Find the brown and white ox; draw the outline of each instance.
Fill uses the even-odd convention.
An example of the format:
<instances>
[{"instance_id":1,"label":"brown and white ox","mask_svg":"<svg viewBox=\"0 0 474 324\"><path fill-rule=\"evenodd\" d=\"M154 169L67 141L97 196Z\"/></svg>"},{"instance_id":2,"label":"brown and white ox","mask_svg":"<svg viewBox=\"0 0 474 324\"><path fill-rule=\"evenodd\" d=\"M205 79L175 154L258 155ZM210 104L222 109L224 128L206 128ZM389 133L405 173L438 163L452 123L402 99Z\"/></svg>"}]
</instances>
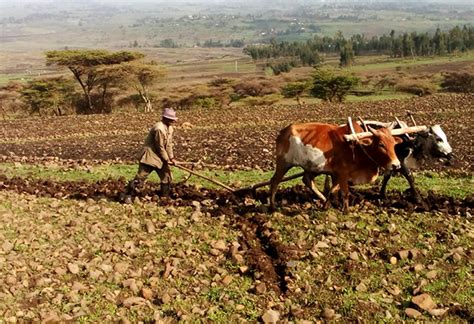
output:
<instances>
[{"instance_id":1,"label":"brown and white ox","mask_svg":"<svg viewBox=\"0 0 474 324\"><path fill-rule=\"evenodd\" d=\"M270 208L275 208L275 197L278 186L287 171L295 166L300 166L305 170L303 181L308 187L324 201L325 199L315 187L313 181L314 177L320 174L328 174L332 176L333 182L325 207L329 207L331 194L340 189L343 194L343 212L347 214L349 206L349 185L361 184L373 182L377 177L381 168L390 170L400 168L400 163L393 147L402 140L392 137L390 129L384 128L376 129L368 128L373 135L355 142L347 142L343 135L352 133L348 124L342 126L318 123L291 124L281 131L276 141L276 151L277 155L276 170L271 180L270 187L271 194L270 199ZM357 123L351 123L356 133L363 132L361 126Z\"/></svg>"}]
</instances>

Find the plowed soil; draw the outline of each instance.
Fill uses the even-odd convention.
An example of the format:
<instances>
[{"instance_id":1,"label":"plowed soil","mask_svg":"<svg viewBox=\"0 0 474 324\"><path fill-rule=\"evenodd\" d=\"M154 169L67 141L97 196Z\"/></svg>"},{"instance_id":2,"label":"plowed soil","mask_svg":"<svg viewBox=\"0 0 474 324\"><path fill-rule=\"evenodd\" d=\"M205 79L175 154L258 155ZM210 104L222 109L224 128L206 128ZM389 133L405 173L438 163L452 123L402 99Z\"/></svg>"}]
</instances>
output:
<instances>
[{"instance_id":1,"label":"plowed soil","mask_svg":"<svg viewBox=\"0 0 474 324\"><path fill-rule=\"evenodd\" d=\"M181 160L213 164L224 167L273 169L274 163L274 141L279 130L293 122L314 121L333 123L344 123L349 116L375 120L393 120L393 115L404 119L407 110L412 111L418 124L430 125L439 124L443 127L454 150L456 158L451 169L473 171L473 152L474 142L473 119L474 95L454 95L440 94L440 95L404 100L389 100L378 102L368 102L341 104L322 103L317 105L295 106L246 107L185 111L179 111L180 120L177 126L175 145L176 156ZM135 163L148 129L159 119L159 114L128 114L97 116L71 116L56 118L18 120L1 122L0 158L4 161L12 161L21 157L27 160L32 158L55 157L63 159L129 162Z\"/></svg>"}]
</instances>

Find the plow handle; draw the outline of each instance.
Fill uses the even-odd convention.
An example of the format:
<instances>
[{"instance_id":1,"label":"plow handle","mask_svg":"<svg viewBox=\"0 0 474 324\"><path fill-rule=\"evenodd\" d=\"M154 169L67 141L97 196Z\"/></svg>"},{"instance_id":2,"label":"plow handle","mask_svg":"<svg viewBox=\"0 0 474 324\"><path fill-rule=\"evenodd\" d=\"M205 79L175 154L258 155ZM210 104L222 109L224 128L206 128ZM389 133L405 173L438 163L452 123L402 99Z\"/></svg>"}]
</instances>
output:
<instances>
[{"instance_id":1,"label":"plow handle","mask_svg":"<svg viewBox=\"0 0 474 324\"><path fill-rule=\"evenodd\" d=\"M233 193L236 191L232 188L216 180L203 175L194 171L183 166L178 164L175 164L171 166L173 166L177 168L185 171L191 174L195 175L204 179L215 184L220 186Z\"/></svg>"}]
</instances>

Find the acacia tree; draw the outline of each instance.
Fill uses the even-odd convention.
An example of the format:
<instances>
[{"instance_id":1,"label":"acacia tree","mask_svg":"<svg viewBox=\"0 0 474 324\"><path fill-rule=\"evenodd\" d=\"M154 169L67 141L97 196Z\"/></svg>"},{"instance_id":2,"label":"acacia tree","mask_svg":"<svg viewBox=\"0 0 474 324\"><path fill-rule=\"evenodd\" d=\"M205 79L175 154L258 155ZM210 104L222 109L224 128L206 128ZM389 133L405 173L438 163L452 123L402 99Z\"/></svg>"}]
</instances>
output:
<instances>
[{"instance_id":1,"label":"acacia tree","mask_svg":"<svg viewBox=\"0 0 474 324\"><path fill-rule=\"evenodd\" d=\"M72 80L69 80L62 77L54 77L56 78L31 80L24 88L20 90L22 100L31 107L30 114L37 113L42 116L42 113L58 115L59 116L63 114L61 107L70 104L72 100L72 96L74 92L74 84Z\"/></svg>"},{"instance_id":2,"label":"acacia tree","mask_svg":"<svg viewBox=\"0 0 474 324\"><path fill-rule=\"evenodd\" d=\"M142 53L125 51L115 52L111 52L104 50L63 50L59 51L46 51L47 65L55 65L67 67L71 71L83 90L87 105L87 113L95 113L94 105L91 94L104 80L101 76L104 66L111 66L140 59L144 56ZM102 98L104 98L108 87L102 87Z\"/></svg>"},{"instance_id":3,"label":"acacia tree","mask_svg":"<svg viewBox=\"0 0 474 324\"><path fill-rule=\"evenodd\" d=\"M313 84L310 90L311 94L315 97L328 101L332 102L334 100L341 102L353 87L359 83L359 79L354 76L340 73L336 73L336 72L327 68L316 67L313 76Z\"/></svg>"},{"instance_id":4,"label":"acacia tree","mask_svg":"<svg viewBox=\"0 0 474 324\"><path fill-rule=\"evenodd\" d=\"M130 82L130 85L136 90L138 95L143 101L145 105L144 110L146 112L152 112L153 109L150 97L150 92L149 90L150 86L165 76L165 71L161 68L154 62L147 63L147 64L139 62L130 62L122 65L122 70L124 75L124 79Z\"/></svg>"}]
</instances>

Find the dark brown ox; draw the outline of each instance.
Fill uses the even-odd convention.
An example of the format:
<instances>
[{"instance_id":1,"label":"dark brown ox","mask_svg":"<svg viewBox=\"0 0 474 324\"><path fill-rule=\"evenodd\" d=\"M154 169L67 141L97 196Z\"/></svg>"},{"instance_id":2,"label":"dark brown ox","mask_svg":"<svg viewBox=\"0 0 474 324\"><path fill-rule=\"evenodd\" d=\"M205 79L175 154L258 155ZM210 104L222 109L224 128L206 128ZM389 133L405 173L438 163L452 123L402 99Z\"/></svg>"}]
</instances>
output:
<instances>
[{"instance_id":1,"label":"dark brown ox","mask_svg":"<svg viewBox=\"0 0 474 324\"><path fill-rule=\"evenodd\" d=\"M351 134L349 124L342 126L318 123L292 124L282 130L276 140L276 149L277 157L276 170L271 180L271 190L270 205L273 209L275 205L275 195L279 184L288 170L295 166L300 166L306 171L302 181L316 194L320 194L321 199L325 200L314 186L313 179L320 174L330 174L333 179L333 184L326 202L326 207L329 207L330 196L340 189L343 194L343 211L347 214L349 206L349 185L362 184L372 182L377 178L380 169L396 169L400 167L400 162L395 154L394 145L402 140L392 137L390 130L386 128L375 129L369 128L373 136L353 142L349 142L344 139L344 134ZM352 122L356 134L363 131L360 125Z\"/></svg>"}]
</instances>

